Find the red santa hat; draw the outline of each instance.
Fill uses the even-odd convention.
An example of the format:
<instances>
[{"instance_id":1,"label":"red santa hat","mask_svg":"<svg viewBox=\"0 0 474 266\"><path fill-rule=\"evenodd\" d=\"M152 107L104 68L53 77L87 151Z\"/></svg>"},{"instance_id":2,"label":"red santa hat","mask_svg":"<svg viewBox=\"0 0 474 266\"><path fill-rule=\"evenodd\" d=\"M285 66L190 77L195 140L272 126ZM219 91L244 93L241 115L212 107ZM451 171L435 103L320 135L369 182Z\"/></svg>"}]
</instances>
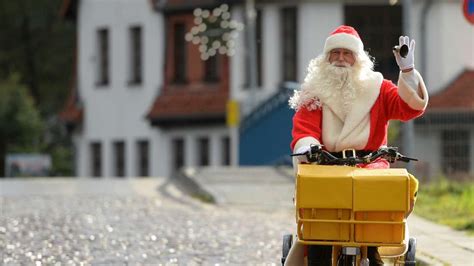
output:
<instances>
[{"instance_id":1,"label":"red santa hat","mask_svg":"<svg viewBox=\"0 0 474 266\"><path fill-rule=\"evenodd\" d=\"M343 48L348 49L352 51L357 54L364 53L364 46L360 37L356 30L352 27L344 25L341 25L332 32L325 42L324 51L325 54L330 52L332 49L339 48Z\"/></svg>"}]
</instances>

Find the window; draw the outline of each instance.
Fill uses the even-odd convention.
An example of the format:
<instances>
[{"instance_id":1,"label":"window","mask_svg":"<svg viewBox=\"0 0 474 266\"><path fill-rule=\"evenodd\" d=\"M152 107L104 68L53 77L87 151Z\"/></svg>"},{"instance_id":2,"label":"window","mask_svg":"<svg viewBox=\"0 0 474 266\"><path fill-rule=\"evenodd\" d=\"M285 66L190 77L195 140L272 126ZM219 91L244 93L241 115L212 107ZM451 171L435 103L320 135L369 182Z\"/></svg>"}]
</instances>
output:
<instances>
[{"instance_id":1,"label":"window","mask_svg":"<svg viewBox=\"0 0 474 266\"><path fill-rule=\"evenodd\" d=\"M97 84L102 86L110 84L109 83L109 34L108 29L102 28L97 31L98 45L98 75Z\"/></svg>"},{"instance_id":2,"label":"window","mask_svg":"<svg viewBox=\"0 0 474 266\"><path fill-rule=\"evenodd\" d=\"M134 26L130 28L130 33L129 31L130 37L130 84L140 84L142 81L142 30L141 26Z\"/></svg>"},{"instance_id":3,"label":"window","mask_svg":"<svg viewBox=\"0 0 474 266\"><path fill-rule=\"evenodd\" d=\"M199 166L208 166L209 164L209 157L210 153L209 148L209 138L205 137L203 137L198 139L199 157Z\"/></svg>"},{"instance_id":4,"label":"window","mask_svg":"<svg viewBox=\"0 0 474 266\"><path fill-rule=\"evenodd\" d=\"M222 164L225 165L230 165L230 138L227 136L226 136L222 138Z\"/></svg>"},{"instance_id":5,"label":"window","mask_svg":"<svg viewBox=\"0 0 474 266\"><path fill-rule=\"evenodd\" d=\"M282 30L281 34L282 42L282 76L285 81L297 81L297 9L294 7L289 7L287 8L283 8L281 13L282 15Z\"/></svg>"},{"instance_id":6,"label":"window","mask_svg":"<svg viewBox=\"0 0 474 266\"><path fill-rule=\"evenodd\" d=\"M186 70L187 66L186 61L186 42L184 37L185 35L185 23L176 23L174 26L174 79L175 83L186 83Z\"/></svg>"},{"instance_id":7,"label":"window","mask_svg":"<svg viewBox=\"0 0 474 266\"><path fill-rule=\"evenodd\" d=\"M114 158L115 172L115 176L120 177L124 177L125 175L125 143L122 141L117 141L113 143L114 151Z\"/></svg>"},{"instance_id":8,"label":"window","mask_svg":"<svg viewBox=\"0 0 474 266\"><path fill-rule=\"evenodd\" d=\"M178 138L174 139L172 144L173 148L173 164L174 170L180 170L184 165L184 140L181 138Z\"/></svg>"},{"instance_id":9,"label":"window","mask_svg":"<svg viewBox=\"0 0 474 266\"><path fill-rule=\"evenodd\" d=\"M356 28L364 44L364 48L371 56L375 57L375 70L383 73L385 78L389 79L395 82L398 80L398 76L399 70L395 60L391 51L393 46L398 44L400 35L402 34L402 10L400 5L391 6L387 5L345 5L345 21L346 25L350 25Z\"/></svg>"},{"instance_id":10,"label":"window","mask_svg":"<svg viewBox=\"0 0 474 266\"><path fill-rule=\"evenodd\" d=\"M96 177L100 177L102 174L102 164L101 157L102 159L101 152L101 143L97 142L92 142L90 146L91 147L90 151L91 165L91 176Z\"/></svg>"},{"instance_id":11,"label":"window","mask_svg":"<svg viewBox=\"0 0 474 266\"><path fill-rule=\"evenodd\" d=\"M447 174L460 173L466 173L470 171L470 150L469 131L465 130L447 130L442 132L442 168L443 172Z\"/></svg>"},{"instance_id":12,"label":"window","mask_svg":"<svg viewBox=\"0 0 474 266\"><path fill-rule=\"evenodd\" d=\"M149 144L148 140L141 140L137 142L137 175L142 177L149 176Z\"/></svg>"},{"instance_id":13,"label":"window","mask_svg":"<svg viewBox=\"0 0 474 266\"><path fill-rule=\"evenodd\" d=\"M219 81L220 77L219 76L219 62L220 57L217 53L215 56L212 56L207 59L209 60L204 61L205 67L205 73L204 80L207 82L215 82Z\"/></svg>"}]
</instances>

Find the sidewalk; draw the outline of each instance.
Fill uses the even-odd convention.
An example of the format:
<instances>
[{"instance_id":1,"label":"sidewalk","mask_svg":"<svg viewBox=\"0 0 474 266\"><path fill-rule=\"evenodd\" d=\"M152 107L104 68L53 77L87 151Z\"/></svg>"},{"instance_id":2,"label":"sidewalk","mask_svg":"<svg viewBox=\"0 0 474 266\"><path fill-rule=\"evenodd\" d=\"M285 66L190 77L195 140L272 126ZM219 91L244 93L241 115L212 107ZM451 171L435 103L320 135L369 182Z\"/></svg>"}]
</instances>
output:
<instances>
[{"instance_id":1,"label":"sidewalk","mask_svg":"<svg viewBox=\"0 0 474 266\"><path fill-rule=\"evenodd\" d=\"M408 220L409 221L410 235L417 237L417 252L416 254L418 258L432 265L474 265L474 237L470 236L463 232L457 231L443 225L436 224L420 217L415 215L411 215Z\"/></svg>"},{"instance_id":2,"label":"sidewalk","mask_svg":"<svg viewBox=\"0 0 474 266\"><path fill-rule=\"evenodd\" d=\"M292 200L294 191L294 186L291 169L276 169L272 167L243 167L239 168L204 168L196 172L188 172L188 177L194 180L199 188L211 194L218 205L238 205L244 207L271 210L278 208L293 208ZM446 226L436 224L415 215L411 215L408 220L409 224L410 235L417 238L417 248L416 255L418 260L429 265L474 265L474 237L468 235L463 232L456 231Z\"/></svg>"}]
</instances>

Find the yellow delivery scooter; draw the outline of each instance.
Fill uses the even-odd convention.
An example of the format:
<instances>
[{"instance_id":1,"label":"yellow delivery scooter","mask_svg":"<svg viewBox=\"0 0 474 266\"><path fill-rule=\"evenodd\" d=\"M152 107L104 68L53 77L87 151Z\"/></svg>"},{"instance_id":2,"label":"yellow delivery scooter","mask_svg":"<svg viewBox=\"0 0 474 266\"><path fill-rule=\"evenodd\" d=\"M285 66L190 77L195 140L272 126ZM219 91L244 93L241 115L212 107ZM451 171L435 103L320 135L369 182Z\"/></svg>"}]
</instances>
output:
<instances>
[{"instance_id":1,"label":"yellow delivery scooter","mask_svg":"<svg viewBox=\"0 0 474 266\"><path fill-rule=\"evenodd\" d=\"M317 164L299 164L296 178L295 195L297 234L296 241L306 246L306 259L308 265L318 265L317 258L313 251L315 246L332 246L332 265L368 265L367 252L367 247L377 247L382 259L390 258L395 265L415 265L416 239L409 237L406 216L410 210L410 202L414 202L416 196L417 180L404 169L366 169L355 167L359 164L371 163L380 158L386 159L390 162L401 161L408 162L415 159L401 155L395 147L387 147L359 158L354 150L344 150L341 159L317 146L312 146L307 153L294 155L306 155L308 161ZM283 265L293 242L293 235L289 234L283 237L282 263Z\"/></svg>"}]
</instances>

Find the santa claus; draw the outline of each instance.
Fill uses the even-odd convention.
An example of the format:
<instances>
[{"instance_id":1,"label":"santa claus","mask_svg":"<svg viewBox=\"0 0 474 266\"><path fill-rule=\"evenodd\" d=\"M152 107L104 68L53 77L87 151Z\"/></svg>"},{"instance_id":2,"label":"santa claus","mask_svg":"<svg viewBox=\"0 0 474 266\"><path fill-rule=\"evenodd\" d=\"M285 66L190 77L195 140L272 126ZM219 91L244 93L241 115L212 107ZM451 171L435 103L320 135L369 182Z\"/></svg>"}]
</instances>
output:
<instances>
[{"instance_id":1,"label":"santa claus","mask_svg":"<svg viewBox=\"0 0 474 266\"><path fill-rule=\"evenodd\" d=\"M388 122L392 119L406 121L422 115L428 103L428 93L421 76L414 68L414 61L415 41L405 36L400 36L398 48L406 45L408 52L403 58L397 49L393 52L400 70L398 86L383 78L381 73L373 71L373 63L370 57L364 50L364 46L356 30L352 27L343 25L335 29L326 40L323 53L311 61L308 68L308 73L301 87L290 99L290 106L296 110L293 120L292 140L291 147L294 153L303 153L309 150L311 145L324 145L324 149L335 154L346 149L355 149L359 155L363 155L377 150L381 147L387 145ZM303 249L297 243L292 249L287 260L287 265L302 265ZM330 265L330 249L320 245L321 265ZM373 163L358 166L368 168L388 168L390 164L385 160L381 159ZM381 263L376 248L369 250L370 265ZM307 162L306 156L296 156L293 162L296 169L297 164Z\"/></svg>"}]
</instances>

